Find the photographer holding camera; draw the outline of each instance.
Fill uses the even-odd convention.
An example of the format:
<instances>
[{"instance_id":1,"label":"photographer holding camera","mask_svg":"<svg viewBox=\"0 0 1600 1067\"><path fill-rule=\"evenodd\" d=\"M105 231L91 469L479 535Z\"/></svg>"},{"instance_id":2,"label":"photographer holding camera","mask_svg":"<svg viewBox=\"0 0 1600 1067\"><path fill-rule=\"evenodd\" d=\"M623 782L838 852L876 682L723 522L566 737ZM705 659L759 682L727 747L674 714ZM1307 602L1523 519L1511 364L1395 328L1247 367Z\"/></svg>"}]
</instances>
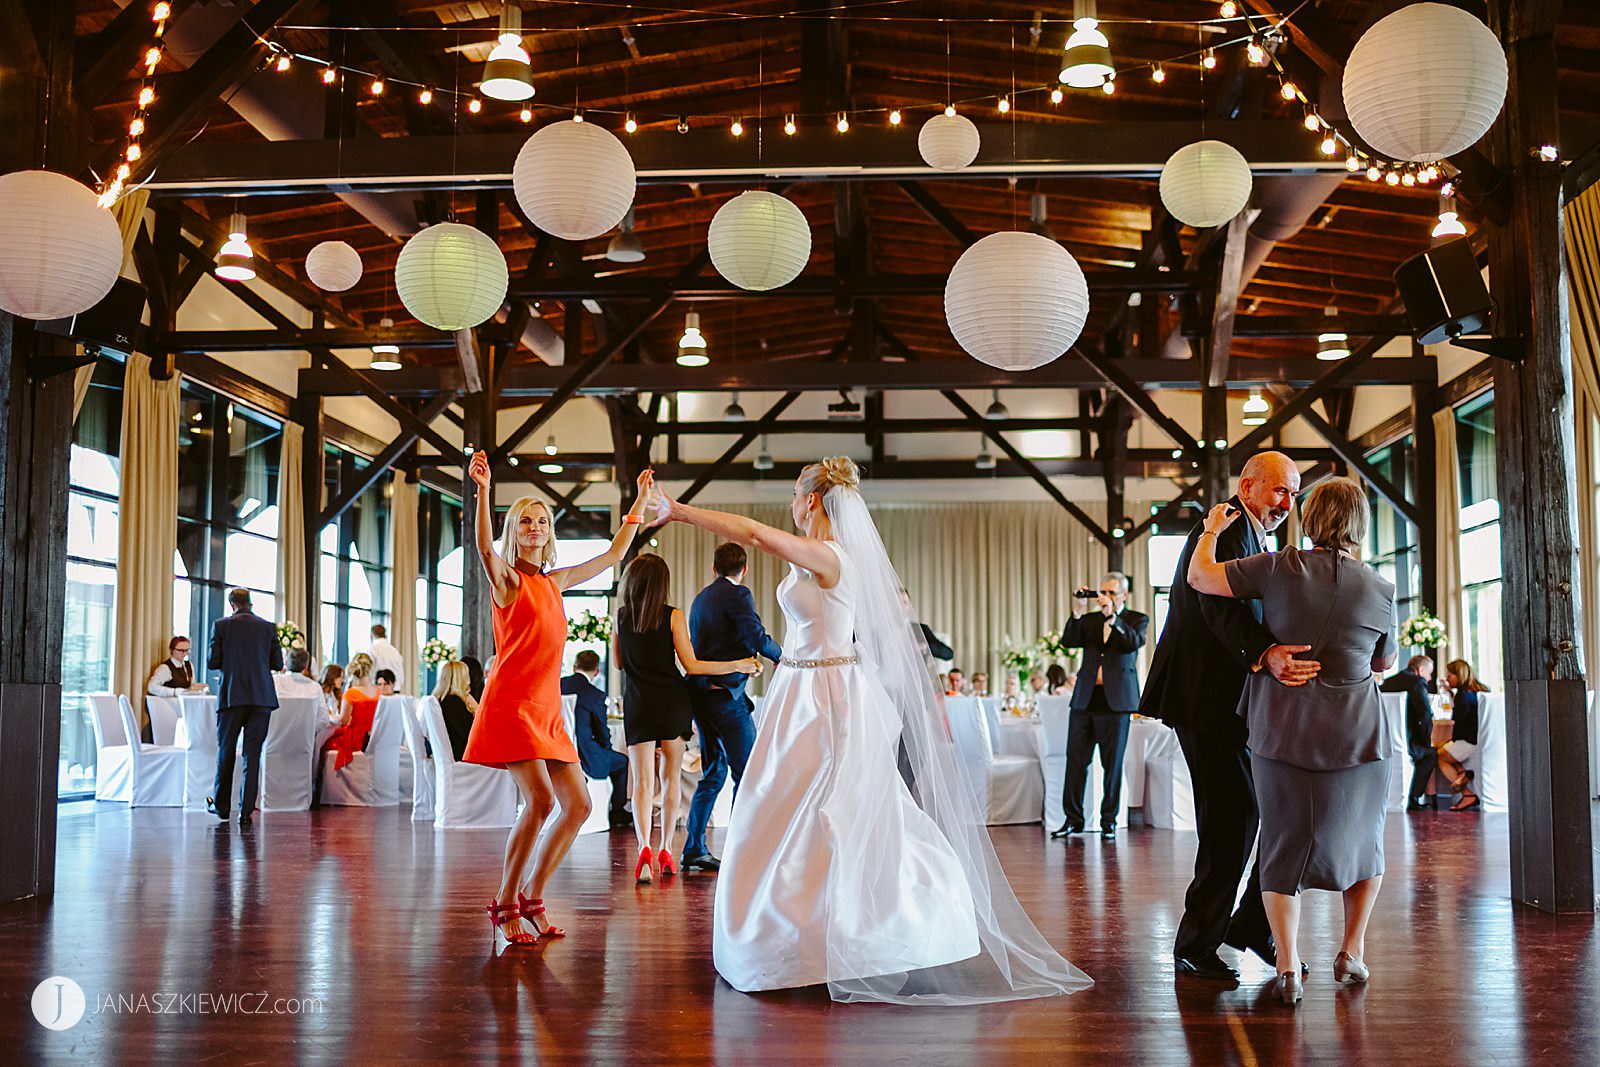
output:
<instances>
[{"instance_id":1,"label":"photographer holding camera","mask_svg":"<svg viewBox=\"0 0 1600 1067\"><path fill-rule=\"evenodd\" d=\"M1140 698L1136 656L1146 639L1149 617L1125 607L1129 581L1122 572L1109 572L1101 579L1098 591L1085 587L1075 591L1074 613L1063 634L1063 645L1083 648L1083 659L1072 695L1063 801L1066 822L1050 835L1057 839L1084 830L1083 798L1090 762L1098 746L1103 775L1100 823L1102 837L1114 839L1120 806L1123 758L1129 731L1129 716L1139 708Z\"/></svg>"}]
</instances>

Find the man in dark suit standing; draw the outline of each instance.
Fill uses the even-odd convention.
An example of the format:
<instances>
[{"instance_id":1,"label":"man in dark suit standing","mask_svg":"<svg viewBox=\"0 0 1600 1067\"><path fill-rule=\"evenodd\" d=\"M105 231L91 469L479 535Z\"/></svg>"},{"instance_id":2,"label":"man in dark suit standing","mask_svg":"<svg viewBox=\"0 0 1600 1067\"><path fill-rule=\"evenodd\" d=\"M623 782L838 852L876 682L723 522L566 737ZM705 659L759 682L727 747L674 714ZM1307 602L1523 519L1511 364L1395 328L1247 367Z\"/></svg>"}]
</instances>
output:
<instances>
[{"instance_id":1,"label":"man in dark suit standing","mask_svg":"<svg viewBox=\"0 0 1600 1067\"><path fill-rule=\"evenodd\" d=\"M1149 617L1126 607L1128 580L1124 573L1112 571L1101 579L1094 612L1086 611L1087 599L1076 600L1074 614L1062 634L1065 648L1084 648L1084 656L1072 697L1063 798L1066 822L1050 836L1064 837L1084 830L1083 798L1091 760L1098 745L1103 776L1100 822L1102 838L1114 838L1120 806L1123 760L1129 729L1129 716L1138 709L1140 700L1137 670L1137 652L1145 644Z\"/></svg>"},{"instance_id":2,"label":"man in dark suit standing","mask_svg":"<svg viewBox=\"0 0 1600 1067\"><path fill-rule=\"evenodd\" d=\"M574 672L561 680L561 694L576 696L574 731L580 762L586 776L594 780L611 779L611 796L609 810L610 829L631 828L632 820L626 808L628 797L627 781L628 765L627 757L612 746L606 711L606 693L596 685L601 660L595 651L584 649L574 657Z\"/></svg>"},{"instance_id":3,"label":"man in dark suit standing","mask_svg":"<svg viewBox=\"0 0 1600 1067\"><path fill-rule=\"evenodd\" d=\"M1216 953L1222 943L1254 952L1273 967L1277 960L1255 869L1235 912L1234 902L1258 832L1258 816L1244 721L1236 712L1247 675L1265 668L1286 685L1302 685L1316 674L1319 664L1293 658L1309 646L1280 646L1262 624L1260 603L1198 594L1187 583L1189 562L1204 525L1198 523L1189 535L1172 581L1167 619L1154 654L1140 710L1173 726L1191 774L1199 842L1195 865L1175 943L1175 962L1178 973L1224 981L1238 976ZM1294 506L1301 479L1293 461L1279 452L1253 455L1241 472L1238 493L1228 502L1247 516L1219 534L1216 555L1221 562L1267 551L1266 535L1279 527Z\"/></svg>"},{"instance_id":4,"label":"man in dark suit standing","mask_svg":"<svg viewBox=\"0 0 1600 1067\"><path fill-rule=\"evenodd\" d=\"M213 623L208 654L207 669L221 672L218 713L218 759L213 794L207 798L207 810L225 821L228 817L236 749L242 732L244 740L244 774L239 816L240 827L249 827L258 799L261 750L268 731L270 712L279 705L272 675L283 668L282 652L273 623L253 614L249 591L237 587L229 592L228 601L232 614Z\"/></svg>"},{"instance_id":5,"label":"man in dark suit standing","mask_svg":"<svg viewBox=\"0 0 1600 1067\"><path fill-rule=\"evenodd\" d=\"M1423 800L1438 764L1438 754L1432 742L1433 717L1429 695L1432 691L1433 661L1427 656L1419 655L1411 658L1406 668L1386 680L1379 686L1383 693L1407 693L1406 711L1407 747L1414 769L1408 792L1408 812L1424 809Z\"/></svg>"},{"instance_id":6,"label":"man in dark suit standing","mask_svg":"<svg viewBox=\"0 0 1600 1067\"><path fill-rule=\"evenodd\" d=\"M715 871L721 864L709 851L705 836L712 809L731 767L736 791L755 740L753 704L746 693L747 674L689 677L696 730L699 734L702 774L689 809L682 868ZM714 554L715 579L694 598L689 617L691 639L697 658L724 660L762 655L776 663L781 657L781 648L766 632L757 613L751 593L742 584L748 566L744 547L728 541L718 546Z\"/></svg>"}]
</instances>

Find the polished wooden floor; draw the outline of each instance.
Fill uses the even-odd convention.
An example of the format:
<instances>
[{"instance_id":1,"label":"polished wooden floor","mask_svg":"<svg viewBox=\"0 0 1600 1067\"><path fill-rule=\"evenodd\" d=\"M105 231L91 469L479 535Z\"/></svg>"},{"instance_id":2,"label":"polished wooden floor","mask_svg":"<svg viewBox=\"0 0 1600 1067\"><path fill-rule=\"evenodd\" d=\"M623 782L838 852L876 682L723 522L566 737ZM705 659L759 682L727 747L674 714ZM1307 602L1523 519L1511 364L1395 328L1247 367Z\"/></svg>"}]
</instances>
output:
<instances>
[{"instance_id":1,"label":"polished wooden floor","mask_svg":"<svg viewBox=\"0 0 1600 1067\"><path fill-rule=\"evenodd\" d=\"M1600 1064L1600 925L1592 917L1552 918L1508 903L1505 816L1391 815L1388 875L1369 941L1370 987L1337 988L1328 975L1340 920L1335 896L1311 894L1304 925L1313 973L1302 1008L1291 1013L1266 997L1270 971L1251 960L1238 987L1175 979L1169 951L1194 848L1192 835L1136 828L1112 845L1096 839L1046 843L1037 827L995 828L995 842L1020 896L1047 936L1098 983L1071 997L972 1009L912 1009L832 1004L819 989L746 997L719 981L710 962L712 878L686 875L664 886L637 888L631 883L631 834L583 836L547 897L567 939L493 959L481 909L497 873L500 832L437 832L392 810L344 809L260 817L252 832L174 810L79 804L61 817L55 901L0 906L0 1063L431 1063L435 1062L807 1064L1081 1063L1150 1064ZM35 985L49 975L71 976L86 991L90 1012L75 1028L53 1033L34 1022L27 1003ZM150 1008L183 1006L155 994L244 993L251 1008L281 998L320 998L320 1009L293 1014L154 1014ZM147 994L146 1014L96 1011L105 994Z\"/></svg>"}]
</instances>

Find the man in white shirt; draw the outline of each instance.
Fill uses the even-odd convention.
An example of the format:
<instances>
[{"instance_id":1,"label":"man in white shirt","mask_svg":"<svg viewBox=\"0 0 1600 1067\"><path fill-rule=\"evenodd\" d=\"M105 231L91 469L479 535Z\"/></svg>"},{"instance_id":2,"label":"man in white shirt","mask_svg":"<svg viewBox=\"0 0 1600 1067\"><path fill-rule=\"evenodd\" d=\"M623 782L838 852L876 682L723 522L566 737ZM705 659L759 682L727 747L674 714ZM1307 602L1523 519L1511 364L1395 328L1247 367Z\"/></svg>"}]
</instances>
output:
<instances>
[{"instance_id":1,"label":"man in white shirt","mask_svg":"<svg viewBox=\"0 0 1600 1067\"><path fill-rule=\"evenodd\" d=\"M397 648L388 640L385 625L376 624L371 627L372 640L367 652L373 661L375 676L377 671L386 669L392 672L393 677L397 680L405 675L405 667L403 659Z\"/></svg>"},{"instance_id":2,"label":"man in white shirt","mask_svg":"<svg viewBox=\"0 0 1600 1067\"><path fill-rule=\"evenodd\" d=\"M321 699L321 685L309 674L311 658L308 650L301 648L291 648L286 655L286 671L274 674L274 685L279 697L303 697Z\"/></svg>"}]
</instances>

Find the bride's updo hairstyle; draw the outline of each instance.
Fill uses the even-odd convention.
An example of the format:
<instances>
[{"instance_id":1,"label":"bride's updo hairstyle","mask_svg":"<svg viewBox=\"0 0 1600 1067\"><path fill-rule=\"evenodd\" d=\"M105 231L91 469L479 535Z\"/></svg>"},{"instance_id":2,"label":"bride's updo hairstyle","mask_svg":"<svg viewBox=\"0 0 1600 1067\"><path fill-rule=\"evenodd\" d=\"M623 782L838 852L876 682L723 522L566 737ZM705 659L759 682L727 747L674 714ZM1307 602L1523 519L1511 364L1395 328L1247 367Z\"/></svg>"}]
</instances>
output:
<instances>
[{"instance_id":1,"label":"bride's updo hairstyle","mask_svg":"<svg viewBox=\"0 0 1600 1067\"><path fill-rule=\"evenodd\" d=\"M807 466L800 473L799 484L804 494L816 493L825 497L828 491L837 486L858 490L860 485L860 474L857 465L848 456L835 456Z\"/></svg>"}]
</instances>

